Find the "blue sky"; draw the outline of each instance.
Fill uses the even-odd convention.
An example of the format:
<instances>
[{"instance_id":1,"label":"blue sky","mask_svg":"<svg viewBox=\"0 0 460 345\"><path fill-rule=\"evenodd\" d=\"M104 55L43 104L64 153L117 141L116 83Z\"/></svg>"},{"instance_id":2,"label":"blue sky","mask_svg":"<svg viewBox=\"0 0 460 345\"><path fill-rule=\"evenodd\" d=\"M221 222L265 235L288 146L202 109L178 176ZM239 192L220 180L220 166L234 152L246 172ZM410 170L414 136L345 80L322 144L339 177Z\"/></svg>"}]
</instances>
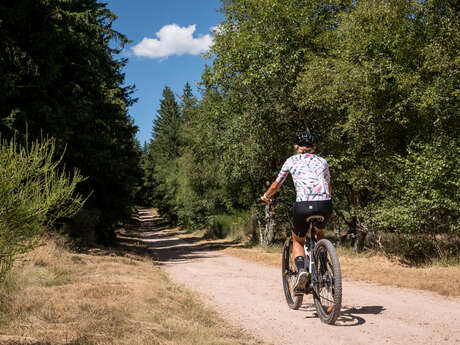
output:
<instances>
[{"instance_id":1,"label":"blue sky","mask_svg":"<svg viewBox=\"0 0 460 345\"><path fill-rule=\"evenodd\" d=\"M135 96L140 100L130 108L130 113L139 129L137 137L142 144L150 139L153 120L159 107L163 88L167 85L178 95L182 94L183 87L187 81L193 86L200 80L205 64L210 62L201 57L199 52L206 50L212 39L210 29L219 24L223 16L217 12L221 4L219 0L171 0L167 1L151 0L105 0L108 8L118 16L113 28L125 35L132 41L121 54L130 58L124 71L126 75L126 84L136 84ZM194 91L198 93L195 86Z\"/></svg>"}]
</instances>

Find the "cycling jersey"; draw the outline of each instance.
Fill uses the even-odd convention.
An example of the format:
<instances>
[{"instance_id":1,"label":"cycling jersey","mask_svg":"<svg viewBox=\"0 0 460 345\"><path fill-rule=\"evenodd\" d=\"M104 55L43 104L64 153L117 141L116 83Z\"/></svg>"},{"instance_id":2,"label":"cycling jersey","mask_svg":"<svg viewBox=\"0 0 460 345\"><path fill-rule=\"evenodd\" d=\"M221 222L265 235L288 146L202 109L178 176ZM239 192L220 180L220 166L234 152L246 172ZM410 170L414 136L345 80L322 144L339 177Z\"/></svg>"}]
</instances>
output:
<instances>
[{"instance_id":1,"label":"cycling jersey","mask_svg":"<svg viewBox=\"0 0 460 345\"><path fill-rule=\"evenodd\" d=\"M276 180L278 183L282 184L285 180L288 174L291 173L296 191L296 201L298 202L302 201L325 200L331 199L329 192L328 186L330 182L330 176L328 166L326 160L314 154L310 154L297 154L288 158L284 164Z\"/></svg>"}]
</instances>

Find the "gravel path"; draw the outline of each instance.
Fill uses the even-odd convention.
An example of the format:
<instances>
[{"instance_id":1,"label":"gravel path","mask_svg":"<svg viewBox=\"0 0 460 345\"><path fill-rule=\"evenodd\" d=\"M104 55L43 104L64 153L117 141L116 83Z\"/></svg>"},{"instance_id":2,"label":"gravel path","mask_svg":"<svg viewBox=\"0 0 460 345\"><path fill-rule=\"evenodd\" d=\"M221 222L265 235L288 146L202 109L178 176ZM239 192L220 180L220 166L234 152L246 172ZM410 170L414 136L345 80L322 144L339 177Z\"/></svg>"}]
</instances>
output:
<instances>
[{"instance_id":1,"label":"gravel path","mask_svg":"<svg viewBox=\"0 0 460 345\"><path fill-rule=\"evenodd\" d=\"M368 345L375 344L460 344L460 299L442 297L428 292L349 281L344 280L342 313L334 327L322 324L316 314L311 295L305 297L303 305L298 311L290 310L286 304L282 287L280 269L239 259L220 252L218 248L206 245L189 243L173 237L162 229L160 219L151 217L144 209L140 214L143 225L143 238L150 248L153 256L161 263L172 279L201 294L205 303L219 312L224 318L237 324L256 336L273 343L282 345L295 344L364 344Z\"/></svg>"}]
</instances>

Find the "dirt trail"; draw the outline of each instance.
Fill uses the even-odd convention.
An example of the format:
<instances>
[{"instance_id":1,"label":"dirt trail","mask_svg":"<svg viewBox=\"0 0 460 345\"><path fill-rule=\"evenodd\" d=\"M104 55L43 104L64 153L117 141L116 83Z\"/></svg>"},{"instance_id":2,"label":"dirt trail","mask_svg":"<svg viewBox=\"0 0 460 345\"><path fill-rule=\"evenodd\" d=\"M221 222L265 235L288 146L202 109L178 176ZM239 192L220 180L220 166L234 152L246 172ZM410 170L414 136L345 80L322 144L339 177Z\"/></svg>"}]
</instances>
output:
<instances>
[{"instance_id":1,"label":"dirt trail","mask_svg":"<svg viewBox=\"0 0 460 345\"><path fill-rule=\"evenodd\" d=\"M460 344L460 298L444 298L428 292L347 281L344 281L342 313L334 327L322 324L317 317L311 296L305 296L302 308L296 312L287 307L282 289L280 269L246 261L219 252L220 246L188 243L173 237L162 229L161 220L150 216L147 211L142 210L140 214L144 229L143 238L150 248L152 254L163 266L173 279L200 293L207 304L216 310L225 318L239 325L253 334L274 344L367 344Z\"/></svg>"}]
</instances>

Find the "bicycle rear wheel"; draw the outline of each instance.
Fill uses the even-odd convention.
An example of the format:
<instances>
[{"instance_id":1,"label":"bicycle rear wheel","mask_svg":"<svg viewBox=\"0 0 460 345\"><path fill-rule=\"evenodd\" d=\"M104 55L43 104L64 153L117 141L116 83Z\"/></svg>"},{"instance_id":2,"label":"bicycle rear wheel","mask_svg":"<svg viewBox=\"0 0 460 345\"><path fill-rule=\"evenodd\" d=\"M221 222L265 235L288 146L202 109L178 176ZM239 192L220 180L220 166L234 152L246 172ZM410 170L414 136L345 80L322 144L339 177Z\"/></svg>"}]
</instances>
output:
<instances>
[{"instance_id":1,"label":"bicycle rear wheel","mask_svg":"<svg viewBox=\"0 0 460 345\"><path fill-rule=\"evenodd\" d=\"M283 248L282 263L282 276L283 286L284 292L288 306L292 309L297 310L301 306L303 299L303 294L294 294L294 286L296 279L298 271L294 262L294 259L292 255L292 238L288 238L285 243Z\"/></svg>"},{"instance_id":2,"label":"bicycle rear wheel","mask_svg":"<svg viewBox=\"0 0 460 345\"><path fill-rule=\"evenodd\" d=\"M321 321L327 324L334 324L340 313L342 298L342 283L340 265L336 251L334 247L330 241L326 239L322 239L316 243L314 250L315 273L318 281L314 285L314 292L313 296L316 309Z\"/></svg>"}]
</instances>

